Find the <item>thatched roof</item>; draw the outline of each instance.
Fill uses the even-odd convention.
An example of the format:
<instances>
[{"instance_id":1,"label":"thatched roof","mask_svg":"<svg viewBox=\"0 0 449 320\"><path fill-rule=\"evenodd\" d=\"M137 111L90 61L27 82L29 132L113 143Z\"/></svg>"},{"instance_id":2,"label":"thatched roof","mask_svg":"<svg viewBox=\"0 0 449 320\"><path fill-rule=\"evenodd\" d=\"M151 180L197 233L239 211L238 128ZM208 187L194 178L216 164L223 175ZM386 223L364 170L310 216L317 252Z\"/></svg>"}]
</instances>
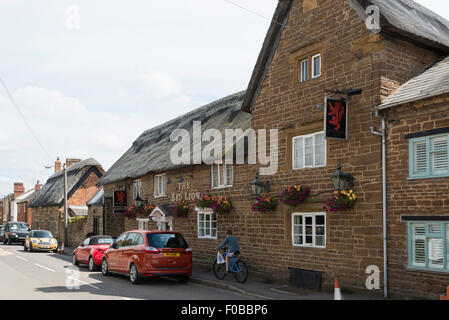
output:
<instances>
[{"instance_id":1,"label":"thatched roof","mask_svg":"<svg viewBox=\"0 0 449 320\"><path fill-rule=\"evenodd\" d=\"M346 0L350 7L357 12L361 20L365 21L367 17L365 10L369 5L376 5L379 9L381 16L381 33L399 36L404 40L413 41L442 52L449 52L449 22L445 19L428 9L414 1L410 0ZM269 66L273 58L289 16L292 6L294 0L280 0L275 12L260 53L247 88L247 94L242 105L242 110L246 112L252 112L267 74Z\"/></svg>"},{"instance_id":2,"label":"thatched roof","mask_svg":"<svg viewBox=\"0 0 449 320\"><path fill-rule=\"evenodd\" d=\"M113 183L130 178L135 179L143 176L149 173L160 173L188 166L189 165L174 165L170 159L170 152L172 148L177 142L170 142L170 134L176 129L184 129L190 132L192 138L193 125L193 121L201 121L202 132L208 129L216 129L223 133L227 129L241 129L244 131L250 128L251 120L251 116L240 110L246 92L240 92L213 102L197 109L157 127L147 130L135 141L131 147L104 175L99 181L99 185L104 185ZM191 157L194 149L191 140ZM208 143L203 142L204 145Z\"/></svg>"},{"instance_id":3,"label":"thatched roof","mask_svg":"<svg viewBox=\"0 0 449 320\"><path fill-rule=\"evenodd\" d=\"M33 200L30 204L30 207L52 206L57 205L62 208L64 197L64 176L63 169L50 177L42 188L42 189L36 192ZM98 177L101 177L104 171L101 165L94 159L90 158L79 162L71 166L67 170L67 181L68 199L73 194L85 178L92 172L96 173Z\"/></svg>"}]
</instances>

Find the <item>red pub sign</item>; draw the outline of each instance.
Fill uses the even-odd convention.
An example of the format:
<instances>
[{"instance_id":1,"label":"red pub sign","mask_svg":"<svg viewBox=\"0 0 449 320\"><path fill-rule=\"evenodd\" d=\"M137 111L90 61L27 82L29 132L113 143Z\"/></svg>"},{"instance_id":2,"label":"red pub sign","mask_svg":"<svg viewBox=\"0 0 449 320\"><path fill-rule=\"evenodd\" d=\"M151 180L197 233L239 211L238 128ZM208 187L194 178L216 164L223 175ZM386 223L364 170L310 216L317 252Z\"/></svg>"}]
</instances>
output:
<instances>
[{"instance_id":1,"label":"red pub sign","mask_svg":"<svg viewBox=\"0 0 449 320\"><path fill-rule=\"evenodd\" d=\"M126 206L127 204L127 196L126 191L122 190L115 190L114 193L114 206Z\"/></svg>"},{"instance_id":2,"label":"red pub sign","mask_svg":"<svg viewBox=\"0 0 449 320\"><path fill-rule=\"evenodd\" d=\"M348 112L347 104L346 100L342 98L341 99L325 98L325 128L326 138L331 139L337 139L346 140L347 138L348 116L347 112Z\"/></svg>"}]
</instances>

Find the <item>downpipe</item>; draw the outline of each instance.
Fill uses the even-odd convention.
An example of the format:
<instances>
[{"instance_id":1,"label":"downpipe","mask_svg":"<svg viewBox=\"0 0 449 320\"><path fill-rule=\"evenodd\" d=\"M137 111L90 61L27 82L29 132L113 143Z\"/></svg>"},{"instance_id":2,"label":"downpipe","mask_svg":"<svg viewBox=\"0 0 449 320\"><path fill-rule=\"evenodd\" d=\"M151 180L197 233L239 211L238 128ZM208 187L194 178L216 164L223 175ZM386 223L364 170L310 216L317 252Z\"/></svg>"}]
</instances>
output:
<instances>
[{"instance_id":1,"label":"downpipe","mask_svg":"<svg viewBox=\"0 0 449 320\"><path fill-rule=\"evenodd\" d=\"M381 118L382 122L381 126L382 126L381 132L375 131L373 126L370 129L372 134L376 135L381 136L382 140L382 196L383 218L383 257L384 281L384 298L388 298L388 280L387 257L387 207L386 172L386 121L384 117L379 114L378 110L375 110L375 117Z\"/></svg>"}]
</instances>

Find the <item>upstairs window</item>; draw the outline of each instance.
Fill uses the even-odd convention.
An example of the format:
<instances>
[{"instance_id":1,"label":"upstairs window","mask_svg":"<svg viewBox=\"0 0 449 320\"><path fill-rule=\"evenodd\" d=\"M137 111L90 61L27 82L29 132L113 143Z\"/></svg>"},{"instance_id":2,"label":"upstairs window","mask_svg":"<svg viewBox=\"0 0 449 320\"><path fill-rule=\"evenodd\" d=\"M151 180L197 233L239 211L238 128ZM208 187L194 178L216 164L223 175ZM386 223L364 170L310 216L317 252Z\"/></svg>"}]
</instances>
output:
<instances>
[{"instance_id":1,"label":"upstairs window","mask_svg":"<svg viewBox=\"0 0 449 320\"><path fill-rule=\"evenodd\" d=\"M410 178L428 178L449 176L449 142L448 144L449 135L445 134L445 135L434 136L412 139L409 143L409 147L410 159L409 164Z\"/></svg>"},{"instance_id":2,"label":"upstairs window","mask_svg":"<svg viewBox=\"0 0 449 320\"><path fill-rule=\"evenodd\" d=\"M316 133L302 136L294 137L292 143L293 169L296 170L307 168L321 167L326 165L326 143L325 136L324 132L320 132Z\"/></svg>"},{"instance_id":3,"label":"upstairs window","mask_svg":"<svg viewBox=\"0 0 449 320\"><path fill-rule=\"evenodd\" d=\"M165 174L161 174L163 175L158 175L154 176L154 195L156 198L159 197L163 197L166 195L165 186L166 186L165 179Z\"/></svg>"},{"instance_id":4,"label":"upstairs window","mask_svg":"<svg viewBox=\"0 0 449 320\"><path fill-rule=\"evenodd\" d=\"M309 63L308 59L306 59L301 62L300 75L300 82L304 82L308 80L309 80Z\"/></svg>"},{"instance_id":5,"label":"upstairs window","mask_svg":"<svg viewBox=\"0 0 449 320\"><path fill-rule=\"evenodd\" d=\"M133 200L135 205L138 206L141 204L140 201L136 201L135 199L140 198L142 198L141 194L142 182L141 180L138 180L133 182Z\"/></svg>"},{"instance_id":6,"label":"upstairs window","mask_svg":"<svg viewBox=\"0 0 449 320\"><path fill-rule=\"evenodd\" d=\"M217 164L213 164L211 170L212 184L212 188L217 188L232 187L233 185L233 165L231 164L227 164L221 165Z\"/></svg>"},{"instance_id":7,"label":"upstairs window","mask_svg":"<svg viewBox=\"0 0 449 320\"><path fill-rule=\"evenodd\" d=\"M318 54L312 57L312 79L316 78L320 76L321 76L321 56L322 55Z\"/></svg>"},{"instance_id":8,"label":"upstairs window","mask_svg":"<svg viewBox=\"0 0 449 320\"><path fill-rule=\"evenodd\" d=\"M313 79L320 77L322 73L322 61L321 54L317 54L315 55L311 55L299 60L297 67L298 75L298 79L300 83Z\"/></svg>"}]
</instances>

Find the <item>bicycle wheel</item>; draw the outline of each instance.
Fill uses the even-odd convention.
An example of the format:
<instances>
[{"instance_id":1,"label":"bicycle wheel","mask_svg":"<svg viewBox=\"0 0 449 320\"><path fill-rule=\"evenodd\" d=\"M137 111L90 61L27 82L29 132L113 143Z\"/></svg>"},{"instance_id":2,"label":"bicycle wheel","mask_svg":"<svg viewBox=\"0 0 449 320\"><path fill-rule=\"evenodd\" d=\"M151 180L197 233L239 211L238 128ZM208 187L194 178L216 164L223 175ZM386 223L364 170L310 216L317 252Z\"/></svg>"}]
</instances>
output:
<instances>
[{"instance_id":1,"label":"bicycle wheel","mask_svg":"<svg viewBox=\"0 0 449 320\"><path fill-rule=\"evenodd\" d=\"M221 280L225 278L226 274L226 268L225 264L218 264L217 260L215 260L213 266L213 270L216 277L216 278Z\"/></svg>"},{"instance_id":2,"label":"bicycle wheel","mask_svg":"<svg viewBox=\"0 0 449 320\"><path fill-rule=\"evenodd\" d=\"M239 259L236 263L236 265L238 268L239 272L235 272L234 275L237 282L242 283L246 282L246 281L248 277L248 269L247 265L244 261L240 260Z\"/></svg>"}]
</instances>

